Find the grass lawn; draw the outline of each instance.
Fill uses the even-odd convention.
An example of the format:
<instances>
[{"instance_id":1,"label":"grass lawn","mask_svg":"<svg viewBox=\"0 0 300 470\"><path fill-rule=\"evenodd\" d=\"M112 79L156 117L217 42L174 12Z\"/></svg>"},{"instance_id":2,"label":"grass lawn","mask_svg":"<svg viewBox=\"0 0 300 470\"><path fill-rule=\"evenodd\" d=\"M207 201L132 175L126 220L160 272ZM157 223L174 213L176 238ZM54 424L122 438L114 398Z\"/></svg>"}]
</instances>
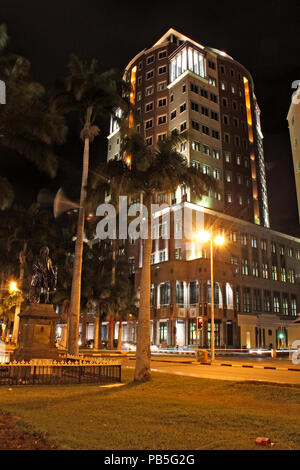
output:
<instances>
[{"instance_id":1,"label":"grass lawn","mask_svg":"<svg viewBox=\"0 0 300 470\"><path fill-rule=\"evenodd\" d=\"M19 416L21 425L47 437L48 441L56 445L61 449L99 449L116 450L138 449L177 450L260 449L253 443L257 437L270 437L275 444L274 449L300 449L300 389L286 386L264 385L211 380L157 373L153 373L153 380L148 383L137 385L131 382L133 375L133 369L123 369L124 385L120 387L104 388L98 385L56 386L40 386L0 387L0 411Z\"/></svg>"}]
</instances>

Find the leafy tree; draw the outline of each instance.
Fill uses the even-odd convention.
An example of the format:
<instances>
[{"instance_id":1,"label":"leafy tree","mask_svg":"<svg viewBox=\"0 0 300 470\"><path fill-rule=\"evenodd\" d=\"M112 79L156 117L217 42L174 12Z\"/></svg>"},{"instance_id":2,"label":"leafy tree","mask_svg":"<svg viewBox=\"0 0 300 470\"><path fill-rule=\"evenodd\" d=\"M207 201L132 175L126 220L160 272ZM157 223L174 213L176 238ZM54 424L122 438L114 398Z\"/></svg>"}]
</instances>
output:
<instances>
[{"instance_id":1,"label":"leafy tree","mask_svg":"<svg viewBox=\"0 0 300 470\"><path fill-rule=\"evenodd\" d=\"M6 104L0 106L0 146L12 149L35 164L37 168L53 177L55 176L58 164L57 157L50 147L55 143L60 144L64 142L67 128L63 117L56 112L49 111L45 89L41 84L33 80L30 73L30 64L28 60L18 55L6 53L8 38L5 25L0 25L0 79L6 83ZM12 200L11 188L6 182L1 188L1 208L5 209Z\"/></svg>"}]
</instances>

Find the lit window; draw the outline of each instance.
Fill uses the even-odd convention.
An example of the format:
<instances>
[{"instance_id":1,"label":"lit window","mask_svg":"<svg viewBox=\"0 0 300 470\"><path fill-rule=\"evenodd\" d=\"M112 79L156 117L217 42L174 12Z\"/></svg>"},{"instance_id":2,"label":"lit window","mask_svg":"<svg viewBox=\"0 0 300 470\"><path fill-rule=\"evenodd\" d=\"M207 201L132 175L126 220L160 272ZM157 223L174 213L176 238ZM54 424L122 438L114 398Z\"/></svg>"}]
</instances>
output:
<instances>
[{"instance_id":1,"label":"lit window","mask_svg":"<svg viewBox=\"0 0 300 470\"><path fill-rule=\"evenodd\" d=\"M192 149L199 152L201 151L201 146L200 142L194 141L192 141Z\"/></svg>"},{"instance_id":2,"label":"lit window","mask_svg":"<svg viewBox=\"0 0 300 470\"><path fill-rule=\"evenodd\" d=\"M280 313L280 308L279 297L279 293L274 293L273 298L273 305L274 313Z\"/></svg>"},{"instance_id":3,"label":"lit window","mask_svg":"<svg viewBox=\"0 0 300 470\"><path fill-rule=\"evenodd\" d=\"M168 82L160 82L158 85L158 91L162 91L162 90L166 89L167 83Z\"/></svg>"},{"instance_id":4,"label":"lit window","mask_svg":"<svg viewBox=\"0 0 300 470\"><path fill-rule=\"evenodd\" d=\"M261 240L261 249L262 251L266 251L267 249L267 244L266 240Z\"/></svg>"},{"instance_id":5,"label":"lit window","mask_svg":"<svg viewBox=\"0 0 300 470\"><path fill-rule=\"evenodd\" d=\"M237 241L237 232L230 232L229 237L230 241L235 242Z\"/></svg>"},{"instance_id":6,"label":"lit window","mask_svg":"<svg viewBox=\"0 0 300 470\"><path fill-rule=\"evenodd\" d=\"M217 83L216 84L216 79L213 77L209 77L209 84L216 87Z\"/></svg>"},{"instance_id":7,"label":"lit window","mask_svg":"<svg viewBox=\"0 0 300 470\"><path fill-rule=\"evenodd\" d=\"M241 246L242 245L246 246L247 244L247 236L246 234L242 234L241 232L241 239L240 237L241 242Z\"/></svg>"},{"instance_id":8,"label":"lit window","mask_svg":"<svg viewBox=\"0 0 300 470\"><path fill-rule=\"evenodd\" d=\"M257 238L255 237L251 237L251 245L253 248L257 248Z\"/></svg>"},{"instance_id":9,"label":"lit window","mask_svg":"<svg viewBox=\"0 0 300 470\"><path fill-rule=\"evenodd\" d=\"M220 159L220 151L216 149L213 149L213 156L212 154L213 158L214 158L218 160Z\"/></svg>"},{"instance_id":10,"label":"lit window","mask_svg":"<svg viewBox=\"0 0 300 470\"><path fill-rule=\"evenodd\" d=\"M296 316L297 314L297 301L296 297L292 296L291 299L291 314L292 316Z\"/></svg>"},{"instance_id":11,"label":"lit window","mask_svg":"<svg viewBox=\"0 0 300 470\"><path fill-rule=\"evenodd\" d=\"M258 261L253 261L252 268L252 275L255 277L259 277L259 272Z\"/></svg>"},{"instance_id":12,"label":"lit window","mask_svg":"<svg viewBox=\"0 0 300 470\"><path fill-rule=\"evenodd\" d=\"M286 280L286 271L285 267L281 267L281 282L284 282L285 284Z\"/></svg>"},{"instance_id":13,"label":"lit window","mask_svg":"<svg viewBox=\"0 0 300 470\"><path fill-rule=\"evenodd\" d=\"M182 143L181 143L180 147L180 151L183 152L187 150L187 143L186 141Z\"/></svg>"},{"instance_id":14,"label":"lit window","mask_svg":"<svg viewBox=\"0 0 300 470\"><path fill-rule=\"evenodd\" d=\"M154 86L150 86L152 87L147 87L146 90L146 96L152 95L154 92Z\"/></svg>"},{"instance_id":15,"label":"lit window","mask_svg":"<svg viewBox=\"0 0 300 470\"><path fill-rule=\"evenodd\" d=\"M171 61L170 68L170 81L172 82L187 70L189 70L198 75L205 77L205 69L204 58L202 54L191 47L185 48L180 51Z\"/></svg>"},{"instance_id":16,"label":"lit window","mask_svg":"<svg viewBox=\"0 0 300 470\"><path fill-rule=\"evenodd\" d=\"M227 152L225 152L225 159L226 163L231 163L231 153Z\"/></svg>"},{"instance_id":17,"label":"lit window","mask_svg":"<svg viewBox=\"0 0 300 470\"><path fill-rule=\"evenodd\" d=\"M268 279L269 277L268 265L267 263L263 263L262 266L262 273L263 279Z\"/></svg>"},{"instance_id":18,"label":"lit window","mask_svg":"<svg viewBox=\"0 0 300 470\"><path fill-rule=\"evenodd\" d=\"M203 153L206 155L210 155L210 147L208 145L204 144L203 145Z\"/></svg>"},{"instance_id":19,"label":"lit window","mask_svg":"<svg viewBox=\"0 0 300 470\"><path fill-rule=\"evenodd\" d=\"M213 172L213 177L218 180L221 180L221 170L219 169L215 169L214 167Z\"/></svg>"},{"instance_id":20,"label":"lit window","mask_svg":"<svg viewBox=\"0 0 300 470\"><path fill-rule=\"evenodd\" d=\"M272 265L272 280L276 281L278 280L277 267L278 266Z\"/></svg>"},{"instance_id":21,"label":"lit window","mask_svg":"<svg viewBox=\"0 0 300 470\"><path fill-rule=\"evenodd\" d=\"M249 269L248 260L246 259L242 259L241 266L241 270L243 275L247 275L248 277L249 273Z\"/></svg>"}]
</instances>

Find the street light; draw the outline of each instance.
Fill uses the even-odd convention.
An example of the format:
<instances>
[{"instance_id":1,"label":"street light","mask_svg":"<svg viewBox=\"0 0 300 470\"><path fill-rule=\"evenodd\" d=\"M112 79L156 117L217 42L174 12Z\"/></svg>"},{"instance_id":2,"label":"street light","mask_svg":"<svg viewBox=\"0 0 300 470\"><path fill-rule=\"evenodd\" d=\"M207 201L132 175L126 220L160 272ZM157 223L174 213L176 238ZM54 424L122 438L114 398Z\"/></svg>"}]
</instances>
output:
<instances>
[{"instance_id":1,"label":"street light","mask_svg":"<svg viewBox=\"0 0 300 470\"><path fill-rule=\"evenodd\" d=\"M15 281L11 281L9 287L9 293L11 294L15 293L19 290L17 286L17 283Z\"/></svg>"},{"instance_id":2,"label":"street light","mask_svg":"<svg viewBox=\"0 0 300 470\"><path fill-rule=\"evenodd\" d=\"M198 241L200 241L204 243L210 241L210 247L211 269L211 361L213 362L215 358L215 346L214 317L214 281L213 248L214 244L221 246L225 243L225 239L222 235L218 235L214 236L213 231L207 231L203 230L203 231L197 233L196 237Z\"/></svg>"}]
</instances>

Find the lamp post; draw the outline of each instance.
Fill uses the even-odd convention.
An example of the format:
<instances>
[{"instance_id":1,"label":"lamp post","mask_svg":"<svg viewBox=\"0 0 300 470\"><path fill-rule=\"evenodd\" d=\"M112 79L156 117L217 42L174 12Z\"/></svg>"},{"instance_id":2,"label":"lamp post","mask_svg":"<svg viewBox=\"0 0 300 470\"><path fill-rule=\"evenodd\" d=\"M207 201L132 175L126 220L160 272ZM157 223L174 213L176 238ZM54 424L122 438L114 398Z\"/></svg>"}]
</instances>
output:
<instances>
[{"instance_id":1,"label":"lamp post","mask_svg":"<svg viewBox=\"0 0 300 470\"><path fill-rule=\"evenodd\" d=\"M214 259L213 257L214 253L213 248L215 244L220 246L224 244L225 240L223 236L219 235L214 236L212 229L209 231L202 231L197 234L197 239L202 242L206 242L210 241L210 264L211 298L211 361L213 362L215 359L215 333L214 328L215 324L214 317Z\"/></svg>"}]
</instances>

